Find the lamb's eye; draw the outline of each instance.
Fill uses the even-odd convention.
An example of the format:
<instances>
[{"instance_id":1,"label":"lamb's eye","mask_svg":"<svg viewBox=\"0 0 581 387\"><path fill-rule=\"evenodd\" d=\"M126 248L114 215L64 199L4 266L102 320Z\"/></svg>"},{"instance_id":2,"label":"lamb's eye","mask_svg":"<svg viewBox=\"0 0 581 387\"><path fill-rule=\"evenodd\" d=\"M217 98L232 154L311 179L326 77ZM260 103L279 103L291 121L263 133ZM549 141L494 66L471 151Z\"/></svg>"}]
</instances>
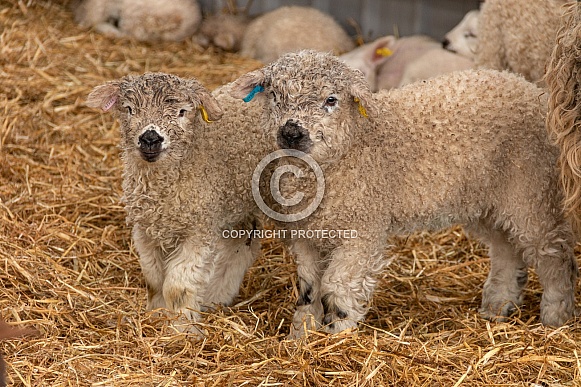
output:
<instances>
[{"instance_id":1,"label":"lamb's eye","mask_svg":"<svg viewBox=\"0 0 581 387\"><path fill-rule=\"evenodd\" d=\"M329 106L330 107L335 106L337 104L338 100L336 97L332 96L331 96L327 98L325 102L325 106Z\"/></svg>"},{"instance_id":2,"label":"lamb's eye","mask_svg":"<svg viewBox=\"0 0 581 387\"><path fill-rule=\"evenodd\" d=\"M185 116L187 112L187 110L185 109L180 109L178 115L180 118Z\"/></svg>"}]
</instances>

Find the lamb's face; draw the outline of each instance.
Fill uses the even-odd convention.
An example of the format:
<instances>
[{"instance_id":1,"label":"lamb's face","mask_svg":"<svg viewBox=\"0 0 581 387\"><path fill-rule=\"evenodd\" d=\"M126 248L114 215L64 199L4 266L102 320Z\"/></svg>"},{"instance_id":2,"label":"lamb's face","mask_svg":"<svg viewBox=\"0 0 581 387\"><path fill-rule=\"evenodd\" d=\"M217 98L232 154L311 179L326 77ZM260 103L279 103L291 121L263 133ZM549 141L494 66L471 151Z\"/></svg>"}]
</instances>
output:
<instances>
[{"instance_id":1,"label":"lamb's face","mask_svg":"<svg viewBox=\"0 0 581 387\"><path fill-rule=\"evenodd\" d=\"M472 59L474 58L478 43L478 32L479 10L474 10L467 13L459 24L446 34L443 43L443 48L462 56Z\"/></svg>"},{"instance_id":2,"label":"lamb's face","mask_svg":"<svg viewBox=\"0 0 581 387\"><path fill-rule=\"evenodd\" d=\"M158 73L132 77L126 77L121 80L98 87L89 95L88 106L100 106L106 111L114 106L121 125L121 147L127 157L134 157L150 163L165 159L173 160L180 159L191 148L195 138L195 126L202 124L197 117L200 111L206 120L219 118L221 111L214 98L196 80L186 80L170 75Z\"/></svg>"},{"instance_id":3,"label":"lamb's face","mask_svg":"<svg viewBox=\"0 0 581 387\"><path fill-rule=\"evenodd\" d=\"M265 126L281 149L293 149L308 153L318 161L323 162L336 159L342 155L348 147L355 127L367 120L364 106L370 98L371 93L362 73L349 67L336 57L331 55L312 51L304 51L286 55L264 68L240 78L234 85L235 95L241 96L258 86L263 89L262 96L265 100L267 122Z\"/></svg>"}]
</instances>

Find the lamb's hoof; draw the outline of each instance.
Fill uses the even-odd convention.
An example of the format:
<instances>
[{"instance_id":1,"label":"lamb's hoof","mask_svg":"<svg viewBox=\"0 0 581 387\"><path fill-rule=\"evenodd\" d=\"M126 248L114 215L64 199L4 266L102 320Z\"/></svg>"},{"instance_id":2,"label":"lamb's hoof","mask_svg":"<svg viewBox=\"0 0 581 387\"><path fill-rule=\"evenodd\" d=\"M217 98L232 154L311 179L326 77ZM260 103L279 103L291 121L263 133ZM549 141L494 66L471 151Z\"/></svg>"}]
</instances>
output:
<instances>
[{"instance_id":1,"label":"lamb's hoof","mask_svg":"<svg viewBox=\"0 0 581 387\"><path fill-rule=\"evenodd\" d=\"M327 313L323 320L323 330L328 333L333 334L341 332L347 330L356 330L357 326L357 322L348 318L347 319L347 315L341 312L339 315L332 313Z\"/></svg>"},{"instance_id":2,"label":"lamb's hoof","mask_svg":"<svg viewBox=\"0 0 581 387\"><path fill-rule=\"evenodd\" d=\"M316 331L321 325L312 314L308 314L300 316L295 315L291 324L290 328L290 332L286 339L290 340L296 340L308 337L310 331Z\"/></svg>"},{"instance_id":3,"label":"lamb's hoof","mask_svg":"<svg viewBox=\"0 0 581 387\"><path fill-rule=\"evenodd\" d=\"M490 321L499 323L507 321L507 318L511 315L517 310L517 306L512 302L508 301L501 304L496 305L490 304L486 305L482 305L479 311L480 315L484 318Z\"/></svg>"},{"instance_id":4,"label":"lamb's hoof","mask_svg":"<svg viewBox=\"0 0 581 387\"><path fill-rule=\"evenodd\" d=\"M541 323L546 326L556 327L560 327L566 324L566 322L574 317L575 313L575 308L573 300L565 300L560 302L547 303L541 302L541 311L540 315Z\"/></svg>"},{"instance_id":5,"label":"lamb's hoof","mask_svg":"<svg viewBox=\"0 0 581 387\"><path fill-rule=\"evenodd\" d=\"M208 335L207 331L206 331L195 324L201 320L201 316L196 312L190 309L185 309L175 313L165 310L165 315L171 319L170 324L170 328L175 332L180 333L184 333L192 336L193 339L202 339Z\"/></svg>"}]
</instances>

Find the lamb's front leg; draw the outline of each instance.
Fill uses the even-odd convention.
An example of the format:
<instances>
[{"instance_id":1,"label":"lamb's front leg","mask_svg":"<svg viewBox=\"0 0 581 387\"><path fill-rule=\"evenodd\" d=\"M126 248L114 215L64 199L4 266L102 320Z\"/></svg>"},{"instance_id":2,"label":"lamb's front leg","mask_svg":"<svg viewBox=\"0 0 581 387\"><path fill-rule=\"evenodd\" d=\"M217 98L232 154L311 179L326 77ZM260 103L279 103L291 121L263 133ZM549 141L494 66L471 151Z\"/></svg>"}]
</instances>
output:
<instances>
[{"instance_id":1,"label":"lamb's front leg","mask_svg":"<svg viewBox=\"0 0 581 387\"><path fill-rule=\"evenodd\" d=\"M215 270L204 293L204 305L210 307L213 305L230 305L239 292L240 287L246 272L260 254L260 240L255 238L247 239L221 238L216 242L215 255Z\"/></svg>"},{"instance_id":2,"label":"lamb's front leg","mask_svg":"<svg viewBox=\"0 0 581 387\"><path fill-rule=\"evenodd\" d=\"M320 287L322 271L320 267L321 259L317 250L305 239L294 240L291 246L291 251L296 260L299 285L299 295L296 306L297 308L293 317L289 338L296 339L306 335L306 330L315 330L320 327L321 322L323 315L323 307L321 301Z\"/></svg>"},{"instance_id":3,"label":"lamb's front leg","mask_svg":"<svg viewBox=\"0 0 581 387\"><path fill-rule=\"evenodd\" d=\"M156 241L146 236L145 232L136 225L133 229L132 235L136 251L138 255L141 268L146 283L148 295L147 306L147 310L151 310L167 307L162 293L164 280L164 273L163 254L161 249Z\"/></svg>"},{"instance_id":4,"label":"lamb's front leg","mask_svg":"<svg viewBox=\"0 0 581 387\"><path fill-rule=\"evenodd\" d=\"M322 304L324 309L323 328L330 333L336 333L348 329L357 327L357 323L363 319L368 309L368 303L377 282L376 277L385 264L382 252L368 247L363 244L347 243L333 250L328 266L323 275L321 284Z\"/></svg>"},{"instance_id":5,"label":"lamb's front leg","mask_svg":"<svg viewBox=\"0 0 581 387\"><path fill-rule=\"evenodd\" d=\"M196 321L200 319L199 313L202 309L202 294L210 279L214 270L213 252L206 246L200 246L195 239L187 239L165 258L165 276L163 286L163 297L168 309L179 314L181 320L175 325L178 330L200 333L196 327L188 326L190 321Z\"/></svg>"}]
</instances>

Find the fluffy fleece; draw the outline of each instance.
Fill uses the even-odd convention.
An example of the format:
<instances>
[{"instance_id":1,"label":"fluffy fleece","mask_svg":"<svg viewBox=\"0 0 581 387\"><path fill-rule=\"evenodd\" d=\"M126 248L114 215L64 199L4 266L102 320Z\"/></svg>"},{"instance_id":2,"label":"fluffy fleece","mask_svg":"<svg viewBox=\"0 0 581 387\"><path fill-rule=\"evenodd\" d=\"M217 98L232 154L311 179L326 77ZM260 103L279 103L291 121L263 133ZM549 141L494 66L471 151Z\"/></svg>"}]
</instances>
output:
<instances>
[{"instance_id":1,"label":"fluffy fleece","mask_svg":"<svg viewBox=\"0 0 581 387\"><path fill-rule=\"evenodd\" d=\"M224 238L224 230L254 230L260 225L251 191L252 172L269 145L257 124L258 108L231 98L228 84L210 94L199 82L161 73L149 73L139 76L130 76L96 87L90 94L87 102L89 106L113 111L121 124L121 147L124 166L123 187L127 221L133 228L133 238L148 289L148 309L166 308L187 318L184 330L195 331L195 327L188 324L188 320L198 321L200 311L214 304L230 304L238 292L243 276L259 251L259 242L251 238ZM209 123L205 122L204 114L208 120L222 120Z\"/></svg>"},{"instance_id":2,"label":"fluffy fleece","mask_svg":"<svg viewBox=\"0 0 581 387\"><path fill-rule=\"evenodd\" d=\"M549 142L544 123L546 106L541 89L514 74L489 70L457 72L401 88L372 94L360 71L351 69L337 58L323 53L305 51L286 55L270 65L240 77L231 88L238 98L259 84L266 90L257 100L265 106L264 125L279 148L303 151L319 163L325 179L325 196L315 212L303 220L285 224L288 228L298 230L356 230L357 238L296 238L291 241L291 248L297 259L300 293L293 324L293 336L302 336L307 316L312 316L331 333L354 327L364 316L379 272L386 262L383 255L388 235L441 229L458 223L490 246L491 270L484 287L480 312L485 318L502 320L521 304L529 266L534 268L544 289L541 302L541 322L559 327L573 316L577 266L573 251L573 234L561 208L562 195L556 170L557 149ZM289 162L303 173L285 174L280 178L280 191L286 199L304 195L305 200L297 206L278 209L290 214L306 207L316 194L314 172L296 158Z\"/></svg>"},{"instance_id":3,"label":"fluffy fleece","mask_svg":"<svg viewBox=\"0 0 581 387\"><path fill-rule=\"evenodd\" d=\"M581 122L581 98L580 94L581 76L581 6L578 2L569 7L564 24L559 31L553 53L547 69L546 82L549 92L549 106L547 118L547 128L561 151L559 161L561 180L566 196L564 203L568 214L574 223L577 234L581 233L581 136L579 129Z\"/></svg>"},{"instance_id":4,"label":"fluffy fleece","mask_svg":"<svg viewBox=\"0 0 581 387\"><path fill-rule=\"evenodd\" d=\"M540 1L518 0L486 0L482 5L478 25L478 43L475 56L475 63L477 67L488 68L500 70L505 69L522 74L528 81L537 82L542 80L545 72L545 68L553 48L556 34L560 24L565 0L546 0Z\"/></svg>"},{"instance_id":5,"label":"fluffy fleece","mask_svg":"<svg viewBox=\"0 0 581 387\"><path fill-rule=\"evenodd\" d=\"M72 5L76 22L85 28L93 27L100 33L116 37L130 37L143 41L179 41L192 36L197 29L202 19L200 9L196 0L174 0L170 1L160 0L78 0Z\"/></svg>"},{"instance_id":6,"label":"fluffy fleece","mask_svg":"<svg viewBox=\"0 0 581 387\"><path fill-rule=\"evenodd\" d=\"M314 8L297 6L288 6L279 8L258 17L252 21L246 30L241 45L241 55L249 57L268 63L275 60L282 54L303 49L311 49L332 52L337 55L352 50L355 46L353 41L339 24L330 16Z\"/></svg>"}]
</instances>

